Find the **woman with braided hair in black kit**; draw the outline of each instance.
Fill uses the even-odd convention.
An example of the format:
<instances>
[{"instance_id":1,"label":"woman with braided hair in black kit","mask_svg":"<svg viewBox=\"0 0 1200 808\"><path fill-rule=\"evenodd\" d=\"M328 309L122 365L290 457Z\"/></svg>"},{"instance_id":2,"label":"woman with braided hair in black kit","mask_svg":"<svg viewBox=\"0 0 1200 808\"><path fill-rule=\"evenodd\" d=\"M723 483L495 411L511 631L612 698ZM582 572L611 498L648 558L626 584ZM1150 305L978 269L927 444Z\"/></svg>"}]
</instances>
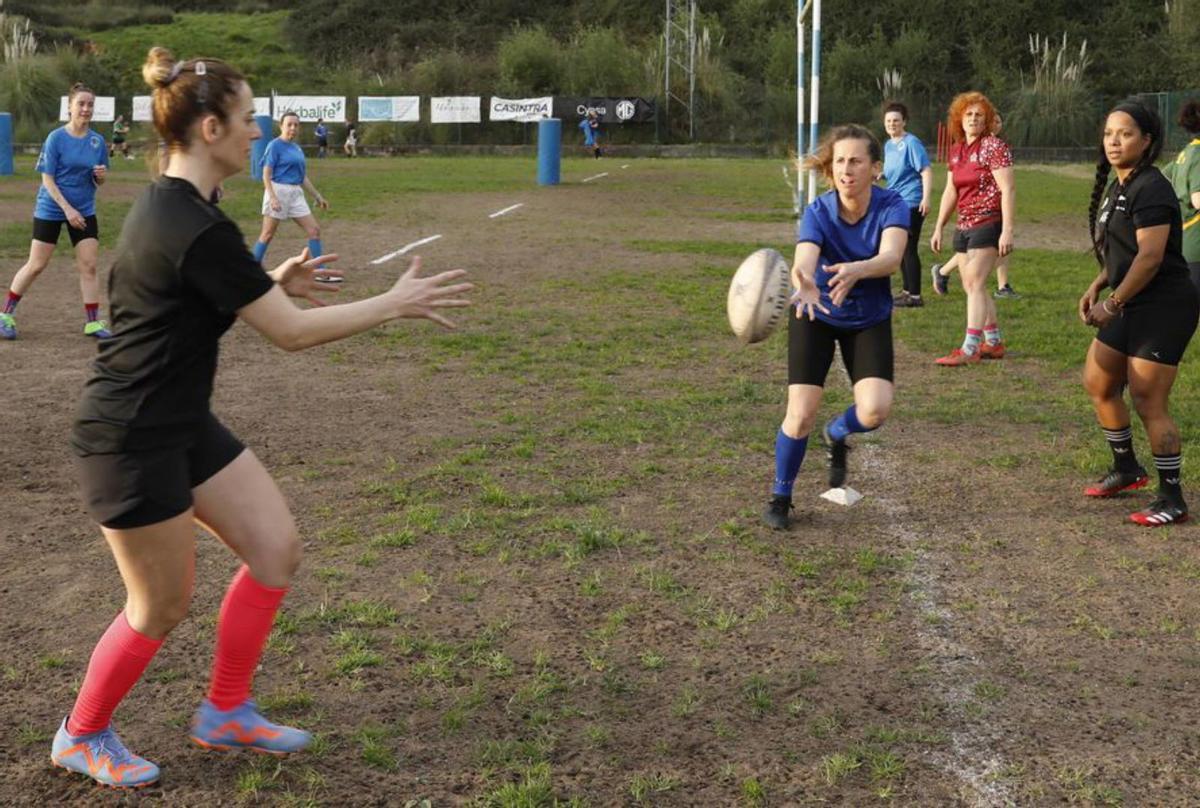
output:
<instances>
[{"instance_id":1,"label":"woman with braided hair in black kit","mask_svg":"<svg viewBox=\"0 0 1200 808\"><path fill-rule=\"evenodd\" d=\"M1168 410L1168 399L1181 359L1200 318L1200 298L1191 282L1182 249L1182 218L1172 185L1154 165L1165 142L1162 122L1155 113L1136 100L1128 100L1111 109L1105 123L1089 213L1090 235L1101 270L1079 301L1079 317L1099 330L1089 349L1082 379L1113 454L1114 466L1099 482L1085 489L1086 496L1107 497L1147 485L1149 477L1134 455L1129 412L1122 393L1126 387L1148 434L1159 479L1158 495L1149 506L1130 515L1131 521L1144 526L1161 526L1187 521L1188 511L1181 489L1181 438ZM1105 286L1113 290L1102 303L1098 297ZM1110 169L1117 175L1110 184Z\"/></svg>"}]
</instances>

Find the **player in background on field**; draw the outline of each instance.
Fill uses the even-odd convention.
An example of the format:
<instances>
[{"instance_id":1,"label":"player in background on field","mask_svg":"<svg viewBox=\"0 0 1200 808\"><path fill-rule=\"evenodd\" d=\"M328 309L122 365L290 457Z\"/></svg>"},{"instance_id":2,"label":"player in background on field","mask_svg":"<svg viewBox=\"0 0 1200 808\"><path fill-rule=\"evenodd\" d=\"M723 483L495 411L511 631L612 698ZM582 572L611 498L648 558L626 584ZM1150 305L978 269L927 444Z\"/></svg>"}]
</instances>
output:
<instances>
[{"instance_id":1,"label":"player in background on field","mask_svg":"<svg viewBox=\"0 0 1200 808\"><path fill-rule=\"evenodd\" d=\"M1194 137L1191 141L1165 169L1164 173L1171 182L1180 206L1183 222L1183 252L1192 282L1200 291L1200 101L1194 99L1187 102L1181 110L1178 120L1179 125Z\"/></svg>"},{"instance_id":2,"label":"player in background on field","mask_svg":"<svg viewBox=\"0 0 1200 808\"><path fill-rule=\"evenodd\" d=\"M947 180L930 244L935 253L941 253L943 231L952 211L957 210L958 219L953 241L954 252L959 255L961 277L967 296L966 333L962 345L935 361L941 366L958 366L977 363L982 359L1002 359L1005 353L994 300L987 292L987 281L998 259L1012 251L1015 198L1011 151L1006 143L994 135L996 109L981 92L960 93L952 102L948 116L948 127L952 142Z\"/></svg>"},{"instance_id":3,"label":"player in background on field","mask_svg":"<svg viewBox=\"0 0 1200 808\"><path fill-rule=\"evenodd\" d=\"M104 340L111 335L107 323L99 317L99 283L97 270L99 229L96 214L96 189L106 181L109 157L104 138L90 127L96 94L83 83L74 83L68 93L69 121L48 135L35 166L42 178L35 202L29 257L13 278L0 314L0 338L11 340L17 339L15 315L19 302L49 263L65 224L74 250L85 314L84 335Z\"/></svg>"},{"instance_id":4,"label":"player in background on field","mask_svg":"<svg viewBox=\"0 0 1200 808\"><path fill-rule=\"evenodd\" d=\"M791 278L794 290L789 318L787 411L775 441L775 473L771 498L762 518L773 529L789 528L794 482L806 453L808 438L815 424L835 346L839 346L853 388L854 404L825 424L823 432L829 454L829 487L842 488L846 479L847 438L854 433L870 432L882 425L890 413L893 399L894 357L891 322L893 304L889 276L901 266L911 220L909 206L897 192L873 184L882 171L882 148L870 130L854 124L833 127L802 168L820 170L832 188L809 205L799 225Z\"/></svg>"},{"instance_id":5,"label":"player in background on field","mask_svg":"<svg viewBox=\"0 0 1200 808\"><path fill-rule=\"evenodd\" d=\"M328 129L323 120L319 118L316 124L314 132L318 147L317 158L323 158L327 156L328 148Z\"/></svg>"},{"instance_id":6,"label":"player in background on field","mask_svg":"<svg viewBox=\"0 0 1200 808\"><path fill-rule=\"evenodd\" d=\"M346 136L343 146L344 154L349 158L357 157L357 146L358 134L356 122L351 121L347 126Z\"/></svg>"},{"instance_id":7,"label":"player in background on field","mask_svg":"<svg viewBox=\"0 0 1200 808\"><path fill-rule=\"evenodd\" d=\"M301 751L312 741L308 732L269 722L250 697L251 684L277 612L299 563L302 544L284 496L257 457L214 417L210 405L221 336L240 318L281 349L297 350L342 339L397 318L426 318L452 328L443 311L468 304L461 296L471 290L460 270L422 279L417 258L387 293L326 309L313 296L333 273L315 271L318 257L305 250L268 274L247 249L239 228L209 199L220 181L246 168L252 142L259 137L251 89L238 71L217 59L177 62L167 49L152 48L142 71L151 88L154 126L171 154L165 173L140 195L125 220L110 280L115 335L104 343L82 396L71 437L85 502L108 542L126 590L126 603L95 646L74 705L52 741L52 763L111 787L141 787L159 780L159 766L128 751L111 726L112 714L139 679L168 634L186 616L193 588L196 525L219 538L241 562L224 597L217 623L211 683L192 720L189 737L201 747L224 750L246 749L277 755ZM318 307L301 310L288 296L309 298Z\"/></svg>"},{"instance_id":8,"label":"player in background on field","mask_svg":"<svg viewBox=\"0 0 1200 808\"><path fill-rule=\"evenodd\" d=\"M265 152L262 173L264 192L262 207L262 228L253 252L256 258L262 261L281 221L294 220L306 232L310 256L324 255L320 227L306 201L305 189L313 195L316 205L326 211L330 206L307 177L305 156L300 146L295 142L300 130L299 115L290 111L284 113L280 122L281 134L269 143Z\"/></svg>"},{"instance_id":9,"label":"player in background on field","mask_svg":"<svg viewBox=\"0 0 1200 808\"><path fill-rule=\"evenodd\" d=\"M598 113L595 109L589 110L579 125L579 129L584 133L584 148L591 151L595 158L599 159L602 153L600 144L601 136L600 122Z\"/></svg>"},{"instance_id":10,"label":"player in background on field","mask_svg":"<svg viewBox=\"0 0 1200 808\"><path fill-rule=\"evenodd\" d=\"M908 240L901 268L903 288L894 298L895 307L920 307L924 305L921 293L921 278L922 272L918 250L923 222L929 210L933 181L932 167L924 144L914 135L907 132L908 110L904 103L892 102L886 105L884 112L884 127L889 137L884 144L883 174L887 187L899 193L908 205L911 213L911 223L908 230Z\"/></svg>"},{"instance_id":11,"label":"player in background on field","mask_svg":"<svg viewBox=\"0 0 1200 808\"><path fill-rule=\"evenodd\" d=\"M125 120L123 115L118 115L113 124L112 133L113 137L109 152L110 159L116 151L120 151L123 156L128 160L132 160L133 156L130 154L127 142L127 137L130 130L129 124Z\"/></svg>"},{"instance_id":12,"label":"player in background on field","mask_svg":"<svg viewBox=\"0 0 1200 808\"><path fill-rule=\"evenodd\" d=\"M1158 494L1149 506L1130 515L1131 521L1144 526L1160 526L1187 521L1188 511L1181 488L1182 455L1180 433L1169 413L1168 401L1181 359L1200 319L1200 297L1191 281L1183 250L1182 216L1174 188L1155 166L1164 144L1163 125L1157 114L1135 99L1114 106L1106 118L1088 215L1090 237L1101 270L1079 301L1079 318L1099 329L1088 350L1082 381L1113 455L1113 468L1098 482L1084 491L1088 497L1108 497L1147 485L1148 476L1134 454L1129 410L1123 397L1126 386L1148 436L1159 478ZM1098 296L1106 287L1112 290L1102 303ZM1110 169L1116 176L1110 184Z\"/></svg>"}]
</instances>

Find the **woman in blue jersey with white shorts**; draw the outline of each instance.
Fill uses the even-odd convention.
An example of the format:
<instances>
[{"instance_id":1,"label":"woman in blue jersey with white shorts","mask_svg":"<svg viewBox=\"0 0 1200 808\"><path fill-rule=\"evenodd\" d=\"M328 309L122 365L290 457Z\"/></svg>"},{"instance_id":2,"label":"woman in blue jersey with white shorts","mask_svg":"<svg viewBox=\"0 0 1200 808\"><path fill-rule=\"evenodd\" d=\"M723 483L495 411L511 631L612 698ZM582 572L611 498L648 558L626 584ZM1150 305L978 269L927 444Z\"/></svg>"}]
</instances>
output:
<instances>
[{"instance_id":1,"label":"woman in blue jersey with white shorts","mask_svg":"<svg viewBox=\"0 0 1200 808\"><path fill-rule=\"evenodd\" d=\"M848 435L878 429L890 414L893 397L894 358L891 327L892 299L889 276L899 267L905 251L911 219L909 207L900 193L873 185L882 168L882 147L867 128L854 124L835 127L826 136L805 167L819 169L833 188L808 205L799 227L792 271L793 297L789 327L787 412L776 437L776 470L771 499L763 520L774 529L789 527L793 485L806 451L808 437L815 423L835 347L839 346L853 388L854 404L826 424L823 431L829 454L829 485L835 488L845 485Z\"/></svg>"},{"instance_id":2,"label":"woman in blue jersey with white shorts","mask_svg":"<svg viewBox=\"0 0 1200 808\"><path fill-rule=\"evenodd\" d=\"M106 321L99 318L99 283L97 273L98 243L98 224L96 216L96 191L105 181L110 158L104 138L90 127L96 95L82 83L74 83L68 94L69 122L49 133L35 167L41 176L33 217L32 238L28 260L14 276L0 315L0 338L12 340L17 338L15 315L18 303L48 264L54 252L64 224L75 252L85 313L84 335L100 339L111 337Z\"/></svg>"},{"instance_id":3,"label":"woman in blue jersey with white shorts","mask_svg":"<svg viewBox=\"0 0 1200 808\"><path fill-rule=\"evenodd\" d=\"M252 252L261 263L280 222L290 219L295 220L306 233L310 255L314 257L324 254L319 226L305 199L305 190L312 194L318 207L326 211L330 205L306 176L306 161L301 147L295 142L300 130L299 116L293 112L285 112L280 121L281 134L268 145L265 153L262 174L265 189L262 208L263 222L259 238Z\"/></svg>"}]
</instances>

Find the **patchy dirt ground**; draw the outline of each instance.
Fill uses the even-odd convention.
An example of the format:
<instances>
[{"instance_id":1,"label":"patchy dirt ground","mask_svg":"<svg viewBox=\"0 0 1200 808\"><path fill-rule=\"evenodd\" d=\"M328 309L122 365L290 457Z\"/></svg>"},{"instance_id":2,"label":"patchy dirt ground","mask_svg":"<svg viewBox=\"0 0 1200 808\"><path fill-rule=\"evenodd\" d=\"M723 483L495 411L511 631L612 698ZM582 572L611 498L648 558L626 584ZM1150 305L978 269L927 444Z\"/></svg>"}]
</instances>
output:
<instances>
[{"instance_id":1,"label":"patchy dirt ground","mask_svg":"<svg viewBox=\"0 0 1200 808\"><path fill-rule=\"evenodd\" d=\"M0 345L4 384L0 511L0 803L23 805L78 803L413 805L550 805L555 797L593 805L904 805L1195 804L1200 788L1196 582L1200 559L1188 530L1149 534L1121 524L1130 501L1082 505L1079 480L1058 477L1036 458L1091 436L1085 423L1047 447L1039 429L1019 423L949 423L938 413L939 389L993 397L1041 367L1019 359L972 369L953 379L902 347L895 417L852 453L852 484L869 496L850 510L821 501L823 458L815 445L798 482L798 524L785 534L759 527L782 398L782 340L740 350L721 328L729 259L633 249L630 240L788 242L789 225L717 220L702 211L761 212L745 196L702 196L682 165L644 160L592 184L510 194L440 194L381 202L376 222L328 224L325 239L349 267L348 299L388 284L402 261L371 268L367 261L426 235L445 236L422 251L430 268L469 267L482 288L456 335L409 323L301 354L282 354L240 324L226 339L214 409L277 475L306 535L306 556L255 685L272 714L318 732L314 752L282 763L207 753L188 745L183 728L205 685L216 610L235 562L213 538L200 537L193 616L175 632L116 716L126 742L164 767L162 785L135 796L100 791L47 765L49 739L72 699L93 644L122 602L121 584L101 537L80 506L65 437L93 347L77 334L77 289L68 260L59 258L20 307L21 340ZM961 301L918 315L961 317ZM843 382L831 381L830 409L847 399ZM526 207L494 221L487 214L518 201ZM569 162L568 180L593 166ZM1074 384L1045 373L1047 388Z\"/></svg>"}]
</instances>

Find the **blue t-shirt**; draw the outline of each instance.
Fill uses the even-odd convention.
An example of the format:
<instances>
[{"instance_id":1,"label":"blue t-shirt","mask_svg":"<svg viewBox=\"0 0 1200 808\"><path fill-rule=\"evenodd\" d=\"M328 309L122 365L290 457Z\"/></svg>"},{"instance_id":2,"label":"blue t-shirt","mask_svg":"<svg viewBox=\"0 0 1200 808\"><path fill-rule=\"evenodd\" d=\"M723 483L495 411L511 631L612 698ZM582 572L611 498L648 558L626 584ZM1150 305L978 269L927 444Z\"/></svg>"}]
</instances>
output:
<instances>
[{"instance_id":1,"label":"blue t-shirt","mask_svg":"<svg viewBox=\"0 0 1200 808\"><path fill-rule=\"evenodd\" d=\"M578 126L585 136L585 144L591 145L600 136L599 125L599 121L594 128L590 119L585 117Z\"/></svg>"},{"instance_id":2,"label":"blue t-shirt","mask_svg":"<svg viewBox=\"0 0 1200 808\"><path fill-rule=\"evenodd\" d=\"M301 147L295 143L287 141L277 137L268 144L264 157L264 167L269 167L272 172L271 178L273 182L291 185L301 185L305 179L306 169L306 161Z\"/></svg>"},{"instance_id":3,"label":"blue t-shirt","mask_svg":"<svg viewBox=\"0 0 1200 808\"><path fill-rule=\"evenodd\" d=\"M906 133L898 142L888 139L884 145L884 176L888 188L895 191L901 195L910 208L917 208L922 200L923 190L920 172L931 165L927 152L922 142L911 133Z\"/></svg>"},{"instance_id":4,"label":"blue t-shirt","mask_svg":"<svg viewBox=\"0 0 1200 808\"><path fill-rule=\"evenodd\" d=\"M319 139L323 139L327 137L327 127L323 124L318 124L315 128L314 132L315 136Z\"/></svg>"},{"instance_id":5,"label":"blue t-shirt","mask_svg":"<svg viewBox=\"0 0 1200 808\"><path fill-rule=\"evenodd\" d=\"M890 189L872 186L867 213L855 225L848 224L839 216L837 191L825 192L808 206L798 228L797 243L812 242L821 248L815 276L823 304L831 313L816 312L816 318L840 328L863 329L886 320L893 311L889 277L863 279L857 282L841 306L834 306L830 298L828 283L832 275L826 269L828 265L871 259L879 253L883 231L893 226L907 231L910 223L910 209L902 197Z\"/></svg>"},{"instance_id":6,"label":"blue t-shirt","mask_svg":"<svg viewBox=\"0 0 1200 808\"><path fill-rule=\"evenodd\" d=\"M81 137L74 137L63 126L49 133L37 161L35 171L51 176L67 202L83 216L95 215L96 185L93 170L98 165L109 166L106 142L101 135L90 129ZM67 216L43 185L38 190L34 213L35 218L53 221L65 221Z\"/></svg>"}]
</instances>

